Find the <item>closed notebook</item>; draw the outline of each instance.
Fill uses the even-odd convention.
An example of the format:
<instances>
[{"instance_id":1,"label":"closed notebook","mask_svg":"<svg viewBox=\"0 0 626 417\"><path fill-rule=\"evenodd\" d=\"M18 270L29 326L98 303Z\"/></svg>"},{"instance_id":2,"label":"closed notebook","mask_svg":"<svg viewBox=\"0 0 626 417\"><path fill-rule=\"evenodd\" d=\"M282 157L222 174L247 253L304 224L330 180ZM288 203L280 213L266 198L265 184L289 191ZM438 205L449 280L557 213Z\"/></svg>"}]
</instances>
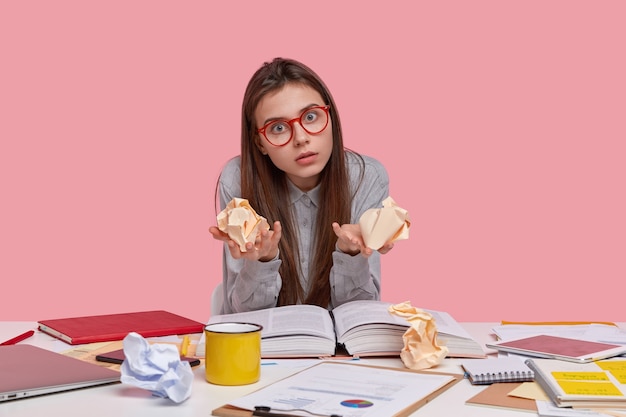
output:
<instances>
[{"instance_id":1,"label":"closed notebook","mask_svg":"<svg viewBox=\"0 0 626 417\"><path fill-rule=\"evenodd\" d=\"M464 361L462 365L471 383L475 385L483 385L502 382L525 382L534 380L534 372L521 360L517 358L500 357L492 359L480 359Z\"/></svg>"},{"instance_id":2,"label":"closed notebook","mask_svg":"<svg viewBox=\"0 0 626 417\"><path fill-rule=\"evenodd\" d=\"M542 358L555 359L579 363L586 363L624 354L626 353L626 346L619 345L611 343L604 343L580 339L562 337L542 334L525 337L517 339L491 343L487 343L486 347L506 352L511 353Z\"/></svg>"},{"instance_id":3,"label":"closed notebook","mask_svg":"<svg viewBox=\"0 0 626 417\"><path fill-rule=\"evenodd\" d=\"M513 391L526 382L513 382L511 383L498 383L487 386L477 394L466 401L466 404L470 405L491 407L509 409L532 412L537 413L536 400L509 395Z\"/></svg>"},{"instance_id":4,"label":"closed notebook","mask_svg":"<svg viewBox=\"0 0 626 417\"><path fill-rule=\"evenodd\" d=\"M39 330L58 338L72 345L88 343L123 340L128 333L135 332L144 337L153 337L184 334L203 333L204 324L163 310L89 316L44 320L38 322Z\"/></svg>"}]
</instances>

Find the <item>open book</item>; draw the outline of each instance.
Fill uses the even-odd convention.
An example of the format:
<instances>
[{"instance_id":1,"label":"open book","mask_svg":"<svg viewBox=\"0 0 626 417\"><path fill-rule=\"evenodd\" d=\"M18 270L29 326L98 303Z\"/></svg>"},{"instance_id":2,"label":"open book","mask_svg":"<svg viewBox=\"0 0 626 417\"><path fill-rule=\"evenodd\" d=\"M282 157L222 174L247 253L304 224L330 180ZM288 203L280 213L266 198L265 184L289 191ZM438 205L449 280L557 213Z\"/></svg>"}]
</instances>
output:
<instances>
[{"instance_id":1,"label":"open book","mask_svg":"<svg viewBox=\"0 0 626 417\"><path fill-rule=\"evenodd\" d=\"M410 325L405 319L388 313L389 302L363 300L350 302L337 307L331 311L321 307L312 305L292 305L247 312L212 316L207 323L232 321L253 323L263 325L261 349L263 358L280 357L325 357L343 353L354 356L399 356L404 344L402 336ZM482 358L486 356L482 348L465 330L462 326L447 313L430 310L425 310L433 315L438 331L437 340L439 344L447 346L449 350L448 357ZM196 350L196 356L202 356L204 351L204 334Z\"/></svg>"}]
</instances>

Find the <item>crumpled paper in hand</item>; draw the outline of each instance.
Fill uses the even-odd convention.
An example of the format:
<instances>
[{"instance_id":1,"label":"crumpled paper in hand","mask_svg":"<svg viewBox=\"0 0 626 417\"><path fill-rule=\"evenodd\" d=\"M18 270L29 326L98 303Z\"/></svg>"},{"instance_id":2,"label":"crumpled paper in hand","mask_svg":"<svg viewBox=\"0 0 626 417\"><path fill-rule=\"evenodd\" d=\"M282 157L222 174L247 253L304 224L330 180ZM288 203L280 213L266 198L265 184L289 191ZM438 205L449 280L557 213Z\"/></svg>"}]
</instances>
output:
<instances>
[{"instance_id":1,"label":"crumpled paper in hand","mask_svg":"<svg viewBox=\"0 0 626 417\"><path fill-rule=\"evenodd\" d=\"M410 326L403 336L404 346L400 353L401 359L407 368L415 370L426 369L438 365L444 359L448 352L448 348L444 346L438 346L436 339L437 331L435 320L431 314L421 309L413 307L412 307L409 301L402 303L389 306L388 311L392 314L405 318L409 322Z\"/></svg>"},{"instance_id":2,"label":"crumpled paper in hand","mask_svg":"<svg viewBox=\"0 0 626 417\"><path fill-rule=\"evenodd\" d=\"M384 244L402 239L408 239L409 235L410 220L407 210L400 208L391 197L387 197L383 202L383 208L369 209L363 213L359 220L359 224L365 245L374 250L380 249Z\"/></svg>"},{"instance_id":3,"label":"crumpled paper in hand","mask_svg":"<svg viewBox=\"0 0 626 417\"><path fill-rule=\"evenodd\" d=\"M242 252L246 252L245 246L247 242L255 242L256 238L262 230L269 230L269 225L267 221L264 217L258 215L255 210L251 207L247 199L237 198L233 198L227 205L217 216L218 228L223 232L227 233L230 238L238 244Z\"/></svg>"},{"instance_id":4,"label":"crumpled paper in hand","mask_svg":"<svg viewBox=\"0 0 626 417\"><path fill-rule=\"evenodd\" d=\"M192 385L194 377L190 364L186 361L181 361L178 350L175 345L159 344L149 344L139 333L131 332L124 338L123 343L125 358L121 366L121 382L152 391L153 395L165 398L169 398L176 403L181 403L191 395Z\"/></svg>"}]
</instances>

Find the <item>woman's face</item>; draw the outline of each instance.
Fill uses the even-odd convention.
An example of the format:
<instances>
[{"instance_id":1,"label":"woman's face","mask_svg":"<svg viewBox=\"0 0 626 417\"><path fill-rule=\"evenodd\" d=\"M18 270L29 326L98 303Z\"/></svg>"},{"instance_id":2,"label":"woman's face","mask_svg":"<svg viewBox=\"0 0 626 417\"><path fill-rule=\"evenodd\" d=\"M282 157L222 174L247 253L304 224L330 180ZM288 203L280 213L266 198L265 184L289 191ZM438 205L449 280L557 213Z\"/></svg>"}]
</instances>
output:
<instances>
[{"instance_id":1,"label":"woman's face","mask_svg":"<svg viewBox=\"0 0 626 417\"><path fill-rule=\"evenodd\" d=\"M319 183L320 175L331 156L333 147L332 120L329 120L325 129L316 134L311 134L304 130L299 121L292 122L293 137L290 142L283 146L273 146L262 133L258 133L257 144L262 153L268 156L276 167L284 171L289 179L302 191L307 191L313 188ZM263 97L256 108L255 115L256 126L261 127L272 121L279 119L288 121L299 117L308 109L314 106L324 106L325 104L320 94L314 89L306 85L290 83L286 85L281 89Z\"/></svg>"}]
</instances>

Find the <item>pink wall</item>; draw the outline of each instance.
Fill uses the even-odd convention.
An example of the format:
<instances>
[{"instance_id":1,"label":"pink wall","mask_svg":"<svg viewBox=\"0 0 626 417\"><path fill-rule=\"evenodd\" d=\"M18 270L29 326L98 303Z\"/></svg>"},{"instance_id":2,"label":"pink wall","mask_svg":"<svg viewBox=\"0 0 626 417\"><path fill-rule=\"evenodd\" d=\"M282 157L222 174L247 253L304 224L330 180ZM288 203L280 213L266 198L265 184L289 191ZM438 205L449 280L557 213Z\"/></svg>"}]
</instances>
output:
<instances>
[{"instance_id":1,"label":"pink wall","mask_svg":"<svg viewBox=\"0 0 626 417\"><path fill-rule=\"evenodd\" d=\"M411 301L415 306L448 311L461 321L588 319L626 321L624 282L626 277L626 104L625 3L621 1L525 1L367 2L291 2L125 1L0 2L0 277L1 281L0 320L28 320L162 308L203 321L209 317L209 294L221 277L221 245L211 240L207 228L214 223L213 187L224 161L238 152L240 102L246 82L262 62L276 56L294 57L310 65L327 81L340 108L348 147L380 158L390 170L392 197L412 215L411 237L383 258L383 299L394 302Z\"/></svg>"}]
</instances>

